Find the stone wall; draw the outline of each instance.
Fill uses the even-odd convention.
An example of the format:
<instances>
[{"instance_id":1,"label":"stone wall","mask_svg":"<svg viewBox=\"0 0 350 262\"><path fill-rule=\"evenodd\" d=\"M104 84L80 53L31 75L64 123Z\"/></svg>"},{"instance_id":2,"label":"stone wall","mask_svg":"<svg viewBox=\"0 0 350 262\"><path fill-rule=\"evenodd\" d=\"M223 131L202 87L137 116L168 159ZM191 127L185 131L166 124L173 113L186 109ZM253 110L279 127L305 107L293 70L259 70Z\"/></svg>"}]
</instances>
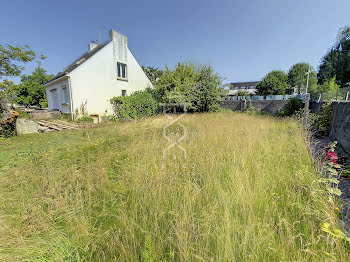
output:
<instances>
[{"instance_id":1,"label":"stone wall","mask_svg":"<svg viewBox=\"0 0 350 262\"><path fill-rule=\"evenodd\" d=\"M224 101L224 104L221 106L225 109L234 111L238 111L243 109L243 105L245 105L241 102L243 101Z\"/></svg>"},{"instance_id":2,"label":"stone wall","mask_svg":"<svg viewBox=\"0 0 350 262\"><path fill-rule=\"evenodd\" d=\"M288 100L259 100L261 101L256 101L246 102L251 104L254 108L258 110L261 109L264 113L268 113L273 114L277 113L282 109L288 104ZM225 101L223 105L223 108L229 110L238 111L243 109L244 107L245 101L241 100L242 101Z\"/></svg>"},{"instance_id":3,"label":"stone wall","mask_svg":"<svg viewBox=\"0 0 350 262\"><path fill-rule=\"evenodd\" d=\"M38 111L34 111L28 112L30 118L35 119L56 119L60 118L61 114L59 111L53 111L37 110Z\"/></svg>"},{"instance_id":4,"label":"stone wall","mask_svg":"<svg viewBox=\"0 0 350 262\"><path fill-rule=\"evenodd\" d=\"M331 139L338 141L344 148L347 153L350 153L350 102L334 102L332 103L333 111L333 118L332 123L331 134L330 135Z\"/></svg>"}]
</instances>

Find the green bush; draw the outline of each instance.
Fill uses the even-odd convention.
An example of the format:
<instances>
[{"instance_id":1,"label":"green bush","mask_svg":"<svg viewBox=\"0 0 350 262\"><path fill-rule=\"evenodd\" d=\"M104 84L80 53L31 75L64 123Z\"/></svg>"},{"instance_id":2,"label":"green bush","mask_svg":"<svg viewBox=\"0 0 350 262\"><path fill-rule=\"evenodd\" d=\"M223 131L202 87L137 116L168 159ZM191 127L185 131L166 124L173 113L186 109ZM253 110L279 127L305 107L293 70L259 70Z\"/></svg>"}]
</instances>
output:
<instances>
[{"instance_id":1,"label":"green bush","mask_svg":"<svg viewBox=\"0 0 350 262\"><path fill-rule=\"evenodd\" d=\"M251 93L249 91L245 90L239 90L236 95L236 96L240 96L249 97L251 96Z\"/></svg>"},{"instance_id":2,"label":"green bush","mask_svg":"<svg viewBox=\"0 0 350 262\"><path fill-rule=\"evenodd\" d=\"M159 105L158 101L154 98L153 91L149 88L145 89L147 90L141 91L137 91L129 96L123 96L115 97L111 99L111 103L113 104L115 113L117 118L131 118L135 119L143 117L148 117L157 114L159 111Z\"/></svg>"},{"instance_id":3,"label":"green bush","mask_svg":"<svg viewBox=\"0 0 350 262\"><path fill-rule=\"evenodd\" d=\"M61 113L60 118L62 120L67 122L71 122L73 121L72 119L72 115L69 113Z\"/></svg>"},{"instance_id":4,"label":"green bush","mask_svg":"<svg viewBox=\"0 0 350 262\"><path fill-rule=\"evenodd\" d=\"M93 118L89 116L83 116L79 118L76 120L76 122L81 123L91 123L93 122Z\"/></svg>"},{"instance_id":5,"label":"green bush","mask_svg":"<svg viewBox=\"0 0 350 262\"><path fill-rule=\"evenodd\" d=\"M295 113L299 111L304 107L304 103L299 99L296 97L292 97L289 101L285 108L280 111L280 115L283 116L291 116L295 114Z\"/></svg>"},{"instance_id":6,"label":"green bush","mask_svg":"<svg viewBox=\"0 0 350 262\"><path fill-rule=\"evenodd\" d=\"M328 136L330 133L332 124L333 112L332 107L332 103L330 102L325 105L322 110L318 114L314 114L313 116L309 118L310 120L311 129L315 136L319 137Z\"/></svg>"},{"instance_id":7,"label":"green bush","mask_svg":"<svg viewBox=\"0 0 350 262\"><path fill-rule=\"evenodd\" d=\"M172 70L167 67L163 74L155 84L155 95L158 101L165 103L179 103L186 106L187 112L201 112L218 111L222 102L227 96L227 91L224 90L222 84L222 78L219 74L215 73L212 67L207 65L199 65L199 66L189 63L180 63Z\"/></svg>"}]
</instances>

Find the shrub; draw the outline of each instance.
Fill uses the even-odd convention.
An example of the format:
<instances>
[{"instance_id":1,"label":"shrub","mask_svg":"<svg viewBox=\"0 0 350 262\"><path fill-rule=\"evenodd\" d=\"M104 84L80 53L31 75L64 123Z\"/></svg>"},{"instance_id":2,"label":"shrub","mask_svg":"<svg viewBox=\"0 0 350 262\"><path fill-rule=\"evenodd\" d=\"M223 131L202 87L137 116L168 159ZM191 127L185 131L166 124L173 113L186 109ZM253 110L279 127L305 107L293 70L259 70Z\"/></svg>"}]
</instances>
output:
<instances>
[{"instance_id":1,"label":"shrub","mask_svg":"<svg viewBox=\"0 0 350 262\"><path fill-rule=\"evenodd\" d=\"M285 108L280 111L280 115L283 116L291 116L295 114L295 113L299 111L303 108L304 104L301 100L296 97L292 97L289 101Z\"/></svg>"},{"instance_id":2,"label":"shrub","mask_svg":"<svg viewBox=\"0 0 350 262\"><path fill-rule=\"evenodd\" d=\"M159 103L155 98L153 94L153 90L149 88L143 91L137 91L129 96L123 96L115 97L111 99L111 103L113 104L115 113L117 118L131 118L135 119L143 117L148 117L157 114L159 111Z\"/></svg>"},{"instance_id":3,"label":"shrub","mask_svg":"<svg viewBox=\"0 0 350 262\"><path fill-rule=\"evenodd\" d=\"M62 113L61 112L60 119L64 121L71 122L72 120L72 115L69 113Z\"/></svg>"},{"instance_id":4,"label":"shrub","mask_svg":"<svg viewBox=\"0 0 350 262\"><path fill-rule=\"evenodd\" d=\"M317 114L314 114L310 119L311 129L316 136L319 137L327 136L330 134L333 115L332 104L331 102L326 104L323 108L324 109Z\"/></svg>"},{"instance_id":5,"label":"shrub","mask_svg":"<svg viewBox=\"0 0 350 262\"><path fill-rule=\"evenodd\" d=\"M89 116L83 116L79 118L76 120L76 122L81 123L85 122L86 123L91 123L93 122L93 118Z\"/></svg>"},{"instance_id":6,"label":"shrub","mask_svg":"<svg viewBox=\"0 0 350 262\"><path fill-rule=\"evenodd\" d=\"M222 87L222 78L215 72L211 66L204 65L196 66L194 64L186 63L178 63L175 69L171 70L167 67L163 74L156 83L155 88L155 93L158 101L166 103L168 102L186 104L188 112L201 112L216 111L220 108L220 104L228 94Z\"/></svg>"},{"instance_id":7,"label":"shrub","mask_svg":"<svg viewBox=\"0 0 350 262\"><path fill-rule=\"evenodd\" d=\"M236 95L238 96L242 96L249 97L251 96L251 93L249 91L245 90L239 90Z\"/></svg>"}]
</instances>

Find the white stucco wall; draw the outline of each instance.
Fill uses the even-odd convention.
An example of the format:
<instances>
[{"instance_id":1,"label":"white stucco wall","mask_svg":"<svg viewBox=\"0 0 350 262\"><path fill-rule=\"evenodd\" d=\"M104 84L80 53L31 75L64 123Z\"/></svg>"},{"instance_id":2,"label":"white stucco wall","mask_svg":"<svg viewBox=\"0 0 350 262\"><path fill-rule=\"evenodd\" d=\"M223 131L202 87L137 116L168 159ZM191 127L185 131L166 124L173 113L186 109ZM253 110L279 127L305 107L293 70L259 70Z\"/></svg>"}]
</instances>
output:
<instances>
[{"instance_id":1,"label":"white stucco wall","mask_svg":"<svg viewBox=\"0 0 350 262\"><path fill-rule=\"evenodd\" d=\"M148 86L153 86L147 77L127 46L127 38L124 36L115 32L112 41L105 46L81 65L68 74L72 88L73 106L73 111L86 101L88 114L97 114L101 116L114 114L110 102L111 98L122 95L122 90L126 90L128 95L135 91L144 89ZM127 64L127 81L118 79L117 70L117 63L119 62Z\"/></svg>"},{"instance_id":2,"label":"white stucco wall","mask_svg":"<svg viewBox=\"0 0 350 262\"><path fill-rule=\"evenodd\" d=\"M70 89L69 82L67 77L63 77L63 78L59 80L54 82L48 86L46 88L46 92L48 103L48 109L51 110L58 110L62 112L63 113L71 113L71 107L70 102L68 103L63 103L63 94L62 87L66 87L67 89L69 102L71 100L70 97ZM57 96L57 101L58 102L54 103L53 99L53 95L52 91L55 90L56 88ZM55 104L58 106L58 108L54 108Z\"/></svg>"},{"instance_id":3,"label":"white stucco wall","mask_svg":"<svg viewBox=\"0 0 350 262\"><path fill-rule=\"evenodd\" d=\"M53 111L53 104L51 90L57 89L58 98L62 99L62 86L67 86L69 93L69 104L63 104L60 100L58 109L65 113L73 112L83 103L87 102L86 108L89 115L95 115L104 116L113 114L113 110L110 101L111 98L122 95L122 90L126 90L128 95L136 91L146 89L144 88L153 86L129 49L127 45L128 40L127 37L115 31L110 31L110 37L111 41L92 56L60 80L46 85L46 90L48 99L49 109ZM117 62L119 62L127 65L127 80L123 79L118 79Z\"/></svg>"}]
</instances>

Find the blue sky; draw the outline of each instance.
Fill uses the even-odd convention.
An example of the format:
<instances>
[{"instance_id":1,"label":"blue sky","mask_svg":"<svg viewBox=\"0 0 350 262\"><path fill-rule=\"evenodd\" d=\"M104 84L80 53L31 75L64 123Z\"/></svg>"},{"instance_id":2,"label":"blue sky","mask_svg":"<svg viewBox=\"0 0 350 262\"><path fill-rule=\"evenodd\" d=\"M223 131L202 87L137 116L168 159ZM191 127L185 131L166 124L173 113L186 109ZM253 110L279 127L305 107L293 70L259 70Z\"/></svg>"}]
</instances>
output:
<instances>
[{"instance_id":1,"label":"blue sky","mask_svg":"<svg viewBox=\"0 0 350 262\"><path fill-rule=\"evenodd\" d=\"M129 37L129 47L141 65L164 68L165 64L173 68L178 61L191 61L197 63L208 63L229 82L259 80L272 69L288 70L292 64L302 61L308 62L317 68L323 55L333 43L340 27L350 24L350 0L344 0L216 0L182 0L172 1L162 0L150 1L116 0L85 1L77 0L44 0L1 0L1 9L0 44L30 45L35 52L48 56L43 65L49 73L56 74L87 50L90 40L100 40L104 41L108 39L108 31L113 28ZM26 73L30 72L36 65L26 65Z\"/></svg>"}]
</instances>

